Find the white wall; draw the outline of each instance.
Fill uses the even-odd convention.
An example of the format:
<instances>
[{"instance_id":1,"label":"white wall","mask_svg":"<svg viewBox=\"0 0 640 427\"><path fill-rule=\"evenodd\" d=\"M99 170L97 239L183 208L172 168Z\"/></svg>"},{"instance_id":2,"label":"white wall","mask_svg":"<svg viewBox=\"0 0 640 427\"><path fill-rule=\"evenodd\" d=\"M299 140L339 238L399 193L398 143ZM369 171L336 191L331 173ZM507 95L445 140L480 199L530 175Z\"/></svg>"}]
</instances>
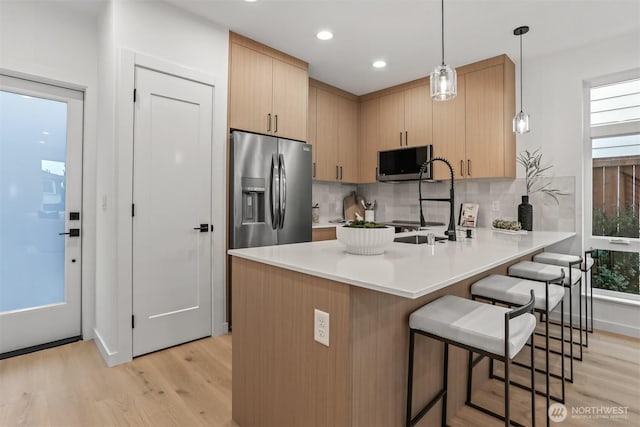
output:
<instances>
[{"instance_id":1,"label":"white wall","mask_svg":"<svg viewBox=\"0 0 640 427\"><path fill-rule=\"evenodd\" d=\"M583 188L583 158L584 154L583 135L583 82L592 78L626 70L640 66L640 32L543 57L527 59L525 54L524 83L524 110L531 115L531 133L517 136L517 154L525 149L542 148L543 159L553 164L555 174L559 176L576 176L576 224L583 224L583 195L590 196L589 189L579 190ZM577 254L583 251L583 231L578 227L579 236L570 247L561 248ZM518 177L523 177L524 173L521 167L517 168ZM519 64L517 64L517 83L519 88ZM517 91L517 106L521 103Z\"/></svg>"},{"instance_id":2,"label":"white wall","mask_svg":"<svg viewBox=\"0 0 640 427\"><path fill-rule=\"evenodd\" d=\"M94 321L94 290L96 262L95 245L95 200L96 177L93 172L96 166L97 67L97 51L96 18L89 14L73 9L61 8L56 3L29 1L1 1L0 6L0 69L6 72L30 75L37 80L43 79L50 80L75 88L81 88L85 90L83 213L82 223L83 255L82 270L83 296L83 335L85 339L91 338Z\"/></svg>"},{"instance_id":3,"label":"white wall","mask_svg":"<svg viewBox=\"0 0 640 427\"><path fill-rule=\"evenodd\" d=\"M524 110L531 115L531 133L517 137L517 151L541 147L546 160L553 163L556 175L576 176L576 220L579 236L569 245L560 245L557 249L578 254L585 250L584 236L587 232L580 226L584 224L583 197L591 197L591 188L584 188L584 175L583 100L583 81L640 67L640 31L623 36L545 57L525 59L524 92ZM603 299L594 299L595 327L629 335L640 336L640 318L637 314L637 308ZM518 168L518 175L523 176L522 168Z\"/></svg>"},{"instance_id":4,"label":"white wall","mask_svg":"<svg viewBox=\"0 0 640 427\"><path fill-rule=\"evenodd\" d=\"M105 148L104 173L100 173L98 199L106 195L109 202L102 221L98 225L98 232L112 237L109 245L105 244L105 256L99 258L97 293L100 297L97 312L96 332L102 338L99 345L109 365L125 362L131 358L131 328L130 324L131 306L131 219L130 215L131 193L131 167L132 109L133 69L130 52L151 57L215 77L213 193L214 201L213 222L215 226L213 256L213 334L226 333L225 257L226 134L227 130L226 120L228 57L228 30L164 3L115 0L107 6L102 17L103 22L111 24L100 27L105 42L100 46L107 51L100 54L108 74L114 72L116 77L107 79L116 84L107 89L114 89L115 99L102 99L107 125L112 127L105 132ZM115 111L115 116L107 117Z\"/></svg>"}]
</instances>

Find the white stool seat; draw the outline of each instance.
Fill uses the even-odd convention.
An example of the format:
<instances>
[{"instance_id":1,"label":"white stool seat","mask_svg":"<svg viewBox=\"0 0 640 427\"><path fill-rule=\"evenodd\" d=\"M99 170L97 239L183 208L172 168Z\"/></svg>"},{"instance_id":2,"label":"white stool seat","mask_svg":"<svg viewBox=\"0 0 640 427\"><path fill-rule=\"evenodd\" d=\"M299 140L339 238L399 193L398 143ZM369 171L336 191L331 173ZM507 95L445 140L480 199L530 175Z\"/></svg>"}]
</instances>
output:
<instances>
[{"instance_id":1,"label":"white stool seat","mask_svg":"<svg viewBox=\"0 0 640 427\"><path fill-rule=\"evenodd\" d=\"M450 295L446 295L422 307L411 314L409 319L410 327L458 343L504 357L505 340L504 331L505 314L509 309L482 303ZM509 359L515 357L525 344L535 329L536 323L535 317L528 312L511 320L509 324Z\"/></svg>"},{"instance_id":2,"label":"white stool seat","mask_svg":"<svg viewBox=\"0 0 640 427\"><path fill-rule=\"evenodd\" d=\"M541 252L533 257L533 261L548 264L556 265L564 267L568 267L569 263L573 263L581 261L581 257L576 255L563 254L559 253L547 252Z\"/></svg>"},{"instance_id":3,"label":"white stool seat","mask_svg":"<svg viewBox=\"0 0 640 427\"><path fill-rule=\"evenodd\" d=\"M568 267L561 267L554 265L528 261L522 261L509 267L508 272L509 276L515 276L532 280L547 281L558 279L564 270L565 275L564 285L568 287L570 278L569 275ZM571 275L572 285L578 282L581 278L582 273L579 269L573 268Z\"/></svg>"},{"instance_id":4,"label":"white stool seat","mask_svg":"<svg viewBox=\"0 0 640 427\"><path fill-rule=\"evenodd\" d=\"M474 283L471 287L471 294L477 296L509 303L516 305L524 305L528 303L530 299L530 290L534 290L535 300L535 308L539 310L546 310L546 283L501 275L493 274ZM552 310L560 303L564 296L564 288L559 285L549 285L549 303L548 307L550 311Z\"/></svg>"},{"instance_id":5,"label":"white stool seat","mask_svg":"<svg viewBox=\"0 0 640 427\"><path fill-rule=\"evenodd\" d=\"M543 252L534 256L533 261L548 264L556 265L564 267L568 267L569 263L573 263L581 260L581 257L575 255L571 255L549 252ZM579 268L584 271L587 271L592 268L594 262L593 258L589 256L580 263Z\"/></svg>"}]
</instances>

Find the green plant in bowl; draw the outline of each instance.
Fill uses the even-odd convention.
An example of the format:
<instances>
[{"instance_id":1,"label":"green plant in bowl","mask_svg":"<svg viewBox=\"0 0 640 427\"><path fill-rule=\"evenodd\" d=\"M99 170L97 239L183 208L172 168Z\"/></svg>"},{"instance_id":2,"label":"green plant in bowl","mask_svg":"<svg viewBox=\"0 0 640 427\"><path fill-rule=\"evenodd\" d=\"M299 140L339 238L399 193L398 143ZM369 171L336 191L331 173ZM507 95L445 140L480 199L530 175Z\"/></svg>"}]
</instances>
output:
<instances>
[{"instance_id":1,"label":"green plant in bowl","mask_svg":"<svg viewBox=\"0 0 640 427\"><path fill-rule=\"evenodd\" d=\"M369 228L373 229L380 228L387 228L387 226L383 224L378 224L378 223L361 220L355 220L348 224L343 227L352 228Z\"/></svg>"}]
</instances>

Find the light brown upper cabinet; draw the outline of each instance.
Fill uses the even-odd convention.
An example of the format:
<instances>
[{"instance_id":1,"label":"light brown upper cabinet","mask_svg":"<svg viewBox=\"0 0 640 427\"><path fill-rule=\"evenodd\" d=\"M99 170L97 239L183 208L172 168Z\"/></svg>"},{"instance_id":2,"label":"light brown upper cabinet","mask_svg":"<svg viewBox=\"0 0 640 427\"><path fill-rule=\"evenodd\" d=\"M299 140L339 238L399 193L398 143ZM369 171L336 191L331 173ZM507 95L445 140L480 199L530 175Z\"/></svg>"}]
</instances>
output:
<instances>
[{"instance_id":1,"label":"light brown upper cabinet","mask_svg":"<svg viewBox=\"0 0 640 427\"><path fill-rule=\"evenodd\" d=\"M380 150L384 150L412 146L418 146L431 144L432 136L432 122L431 118L432 102L429 93L429 86L424 84L423 78L420 85L380 96L380 119L379 126Z\"/></svg>"},{"instance_id":2,"label":"light brown upper cabinet","mask_svg":"<svg viewBox=\"0 0 640 427\"><path fill-rule=\"evenodd\" d=\"M359 145L360 165L360 174L359 183L376 183L377 159L377 154L380 148L379 126L380 118L380 98L373 98L360 103L360 141Z\"/></svg>"},{"instance_id":3,"label":"light brown upper cabinet","mask_svg":"<svg viewBox=\"0 0 640 427\"><path fill-rule=\"evenodd\" d=\"M307 137L308 71L308 64L249 39L234 33L230 33L230 63L229 126L231 128L305 141Z\"/></svg>"},{"instance_id":4,"label":"light brown upper cabinet","mask_svg":"<svg viewBox=\"0 0 640 427\"><path fill-rule=\"evenodd\" d=\"M315 178L317 173L316 169L317 161L317 146L316 142L317 130L317 88L309 85L309 92L307 130L307 143L312 145L312 178Z\"/></svg>"},{"instance_id":5,"label":"light brown upper cabinet","mask_svg":"<svg viewBox=\"0 0 640 427\"><path fill-rule=\"evenodd\" d=\"M513 62L505 55L487 60L487 66L480 68L468 66L469 70L464 73L465 83L465 94L466 169L465 174L467 178L515 178L515 135L512 131L511 121L515 113L515 67Z\"/></svg>"},{"instance_id":6,"label":"light brown upper cabinet","mask_svg":"<svg viewBox=\"0 0 640 427\"><path fill-rule=\"evenodd\" d=\"M466 133L465 114L465 77L459 75L457 79L457 96L453 100L445 101L435 101L433 104L433 155L436 157L442 157L448 160L452 164L455 179L460 179L465 178L466 164L467 159L466 154L466 141L465 137ZM442 180L450 178L450 172L446 165L441 162L433 162L433 179Z\"/></svg>"},{"instance_id":7,"label":"light brown upper cabinet","mask_svg":"<svg viewBox=\"0 0 640 427\"><path fill-rule=\"evenodd\" d=\"M317 180L326 181L349 182L353 183L358 182L359 176L358 147L359 125L359 106L356 96L332 87L316 80L310 80L309 92L311 95L309 109L311 115L315 110L315 119L311 118L309 122L314 123L315 135L310 137L314 140L313 178ZM312 104L315 97L315 106Z\"/></svg>"}]
</instances>

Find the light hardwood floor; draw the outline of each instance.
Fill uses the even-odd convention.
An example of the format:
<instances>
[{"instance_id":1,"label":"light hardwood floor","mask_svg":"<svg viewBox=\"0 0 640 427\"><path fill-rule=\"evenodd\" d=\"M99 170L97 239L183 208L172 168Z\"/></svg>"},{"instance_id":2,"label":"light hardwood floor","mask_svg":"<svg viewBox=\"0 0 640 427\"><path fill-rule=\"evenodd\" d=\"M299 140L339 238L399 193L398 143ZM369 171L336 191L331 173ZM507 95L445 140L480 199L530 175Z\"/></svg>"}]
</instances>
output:
<instances>
[{"instance_id":1,"label":"light hardwood floor","mask_svg":"<svg viewBox=\"0 0 640 427\"><path fill-rule=\"evenodd\" d=\"M137 358L131 363L106 369L93 342L81 342L0 361L0 426L119 426L130 425L153 426L237 426L231 419L231 335L205 339ZM557 426L640 426L640 341L597 331L590 339L590 346L585 353L585 362L575 364L576 384L567 384L567 405L570 412L572 407L628 406L628 417L616 420L569 418ZM498 426L502 423L465 406L450 422L451 427ZM473 398L500 411L502 405L502 383L489 380ZM528 395L514 388L512 410L517 421L528 407ZM539 397L537 414L540 425L544 425L544 399Z\"/></svg>"}]
</instances>

